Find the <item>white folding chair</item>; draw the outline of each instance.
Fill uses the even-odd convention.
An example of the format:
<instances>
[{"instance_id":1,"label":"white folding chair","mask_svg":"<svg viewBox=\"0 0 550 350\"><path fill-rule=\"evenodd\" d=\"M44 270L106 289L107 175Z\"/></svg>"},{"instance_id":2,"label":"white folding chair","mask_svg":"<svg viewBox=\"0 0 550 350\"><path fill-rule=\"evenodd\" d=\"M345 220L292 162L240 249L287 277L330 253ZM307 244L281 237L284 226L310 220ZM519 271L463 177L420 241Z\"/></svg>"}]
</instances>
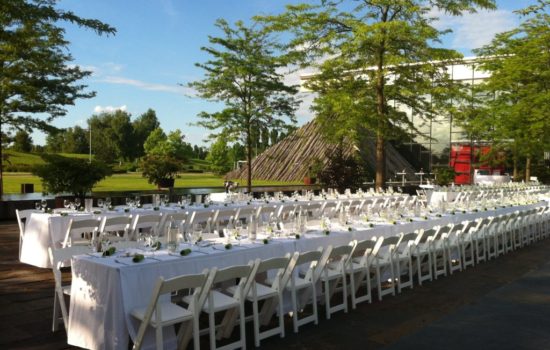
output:
<instances>
[{"instance_id":1,"label":"white folding chair","mask_svg":"<svg viewBox=\"0 0 550 350\"><path fill-rule=\"evenodd\" d=\"M463 260L461 254L462 253L461 246L461 242L463 231L465 227L463 223L459 223L452 226L451 230L448 233L444 242L445 247L446 251L447 262L450 274L452 275L454 271L462 271L462 262Z\"/></svg>"},{"instance_id":2,"label":"white folding chair","mask_svg":"<svg viewBox=\"0 0 550 350\"><path fill-rule=\"evenodd\" d=\"M346 313L348 312L347 297L348 291L346 273L349 269L349 263L352 251L353 251L355 242L350 245L345 245L332 248L329 255L327 262L320 277L321 282L322 282L325 306L327 319L330 319L332 313L342 310ZM340 282L342 285L342 302L343 303L331 306L331 299Z\"/></svg>"},{"instance_id":3,"label":"white folding chair","mask_svg":"<svg viewBox=\"0 0 550 350\"><path fill-rule=\"evenodd\" d=\"M138 237L145 231L151 232L153 234L160 235L159 229L160 223L162 217L162 213L157 214L151 214L145 215L137 214L132 224L131 230L132 234L131 233L132 239L137 240Z\"/></svg>"},{"instance_id":4,"label":"white folding chair","mask_svg":"<svg viewBox=\"0 0 550 350\"><path fill-rule=\"evenodd\" d=\"M452 228L452 223L438 228L436 234L432 238L430 246L431 258L433 266L433 276L436 280L440 275L445 276L447 275L447 262L446 251L444 243L446 239L448 233Z\"/></svg>"},{"instance_id":5,"label":"white folding chair","mask_svg":"<svg viewBox=\"0 0 550 350\"><path fill-rule=\"evenodd\" d=\"M18 224L19 230L19 260L21 257L21 250L24 237L25 226L32 213L41 213L42 211L34 209L32 209L20 210L16 209L16 216Z\"/></svg>"},{"instance_id":6,"label":"white folding chair","mask_svg":"<svg viewBox=\"0 0 550 350\"><path fill-rule=\"evenodd\" d=\"M408 287L413 288L413 275L412 252L412 247L418 235L415 231L407 234L402 234L398 244L394 250L393 259L395 266L396 280L398 293L401 293L401 289ZM403 280L403 276L407 276L406 282Z\"/></svg>"},{"instance_id":7,"label":"white folding chair","mask_svg":"<svg viewBox=\"0 0 550 350\"><path fill-rule=\"evenodd\" d=\"M95 219L88 219L78 220L75 218L70 218L68 226L61 247L65 248L69 246L80 245L89 245L91 239L95 238L99 229L101 222L99 218Z\"/></svg>"},{"instance_id":8,"label":"white folding chair","mask_svg":"<svg viewBox=\"0 0 550 350\"><path fill-rule=\"evenodd\" d=\"M393 252L398 244L401 236L393 236L384 238L372 262L371 266L375 271L377 283L378 297L381 302L383 296L388 294L395 295L395 275L393 259ZM383 288L382 283L383 275L389 272L389 282L387 288Z\"/></svg>"},{"instance_id":9,"label":"white folding chair","mask_svg":"<svg viewBox=\"0 0 550 350\"><path fill-rule=\"evenodd\" d=\"M244 290L248 280L251 276L255 265L253 263L246 265L232 266L224 269L218 270L213 280L213 285L229 281L240 280L232 295L225 294L220 291L213 288L209 291L207 301L202 307L202 311L208 314L209 320L209 327L210 349L222 349L226 350L239 348L246 349L245 325L244 296L249 292ZM216 339L221 339L224 333L220 332L217 336L217 328L215 322L215 314L222 311L231 312L235 309L238 310L240 329L240 339L234 342L218 348ZM222 323L223 327L234 327L231 321L232 317L224 319Z\"/></svg>"},{"instance_id":10,"label":"white folding chair","mask_svg":"<svg viewBox=\"0 0 550 350\"><path fill-rule=\"evenodd\" d=\"M296 260L295 268L295 272L291 273L290 284L287 288L291 293L292 305L293 328L295 333L297 333L299 326L312 322L318 325L317 300L316 285L318 278L318 274L314 272L319 265L323 254L321 248L318 250L301 253ZM307 304L310 294L313 310L312 315L301 318L298 318L298 314L302 309L302 304ZM299 271L304 266L306 266L305 276L299 276ZM299 305L298 294L301 293L300 301L305 301ZM306 292L311 289L311 294Z\"/></svg>"},{"instance_id":11,"label":"white folding chair","mask_svg":"<svg viewBox=\"0 0 550 350\"><path fill-rule=\"evenodd\" d=\"M463 269L465 269L469 266L475 266L475 229L477 222L473 220L463 222L464 226L459 241L461 251L462 265Z\"/></svg>"},{"instance_id":12,"label":"white folding chair","mask_svg":"<svg viewBox=\"0 0 550 350\"><path fill-rule=\"evenodd\" d=\"M283 257L273 258L262 261L258 259L256 261L256 276L252 276L249 280L253 284L245 299L252 302L255 346L259 348L261 340L278 334L283 339L285 335L284 326L283 293L290 278L290 273L284 273L292 270L300 253L294 253L293 255L287 254ZM269 321L274 311L276 304L278 307L278 326L264 331L260 331L260 326L265 326ZM274 278L265 278L264 275L268 275L275 272ZM231 287L227 291L234 293L236 287ZM263 301L261 312L259 312L259 301ZM257 280L264 277L262 282Z\"/></svg>"},{"instance_id":13,"label":"white folding chair","mask_svg":"<svg viewBox=\"0 0 550 350\"><path fill-rule=\"evenodd\" d=\"M350 291L352 304L352 308L355 309L357 304L364 301L372 302L371 280L370 269L373 257L377 252L378 248L382 244L383 238L377 239L369 239L357 242L351 258L347 273L350 277ZM357 297L357 294L362 285L365 285L366 293Z\"/></svg>"},{"instance_id":14,"label":"white folding chair","mask_svg":"<svg viewBox=\"0 0 550 350\"><path fill-rule=\"evenodd\" d=\"M105 215L101 220L99 231L100 236L105 236L109 238L112 242L123 240L130 240L130 226L132 222L132 216L116 216L110 217Z\"/></svg>"},{"instance_id":15,"label":"white folding chair","mask_svg":"<svg viewBox=\"0 0 550 350\"><path fill-rule=\"evenodd\" d=\"M144 336L148 327L154 328L156 336L156 346L157 350L161 350L164 348L163 335L163 328L188 321L191 321L193 331L194 345L194 349L199 349L199 316L201 307L200 302L200 295L208 291L214 276L210 277L206 270L201 274L179 276L166 280L160 276L153 290L150 302L147 306L136 308L131 311L131 315L135 318L141 321L134 344L133 349L137 350L141 349ZM186 308L171 302L171 297L172 293L185 289L194 291L188 298L188 307ZM182 325L178 333L178 343L181 342L186 328Z\"/></svg>"},{"instance_id":16,"label":"white folding chair","mask_svg":"<svg viewBox=\"0 0 550 350\"><path fill-rule=\"evenodd\" d=\"M52 267L52 271L54 276L55 288L53 314L52 331L57 331L59 323L62 320L66 330L68 329L68 313L67 306L65 302L65 296L70 296L71 289L71 285L63 285L62 280L61 267L65 266L70 266L72 256L79 255L89 252L89 248L84 246L72 246L64 248L53 249L49 246L48 251ZM61 319L59 313L59 312L61 312Z\"/></svg>"},{"instance_id":17,"label":"white folding chair","mask_svg":"<svg viewBox=\"0 0 550 350\"><path fill-rule=\"evenodd\" d=\"M413 243L412 252L413 257L416 262L417 268L417 274L418 284L421 286L424 281L432 281L433 278L432 269L431 241L437 232L435 228L424 230L420 230L417 235L415 242Z\"/></svg>"}]
</instances>

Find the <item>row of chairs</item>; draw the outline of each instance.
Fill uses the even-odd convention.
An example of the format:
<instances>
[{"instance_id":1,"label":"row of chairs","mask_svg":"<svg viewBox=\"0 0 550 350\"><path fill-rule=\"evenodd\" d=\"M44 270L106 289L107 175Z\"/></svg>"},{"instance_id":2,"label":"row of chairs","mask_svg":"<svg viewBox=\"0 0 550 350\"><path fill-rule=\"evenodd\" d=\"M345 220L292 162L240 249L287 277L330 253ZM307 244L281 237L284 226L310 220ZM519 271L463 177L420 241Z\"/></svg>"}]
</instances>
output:
<instances>
[{"instance_id":1,"label":"row of chairs","mask_svg":"<svg viewBox=\"0 0 550 350\"><path fill-rule=\"evenodd\" d=\"M256 346L265 337L279 334L284 337L282 302L283 290L291 291L294 331L307 322L318 322L317 311L317 290L319 281L322 287L318 295L323 295L327 318L334 312L341 310L347 311L348 304L347 299L350 294L352 309L360 302L372 301L371 286L376 283L379 301L385 295L399 293L406 287L413 288L415 274L419 284L474 265L547 237L549 233L550 211L546 208L540 208L433 228L386 238L382 237L351 243L350 245L309 252L263 261L258 260L247 265L249 275L244 277L238 285L223 292L213 286L225 278L224 270L212 269L205 274L204 284L196 290L198 299L191 310L202 310L210 315L208 310L227 310L222 307L217 309L217 302L230 306L228 297L243 303L246 299L253 304L253 316ZM279 326L265 334L260 333L260 315L271 315L279 304ZM145 321L149 316L155 320L156 306L148 317L145 308L132 314L137 318L154 326L155 321ZM209 318L211 347L215 348L216 339L223 337ZM224 319L224 323L233 322L239 317L239 324L247 320L240 303L238 313L233 312L231 320ZM257 282L255 276L270 270L277 270L275 278L267 279L262 283ZM307 302L312 302L313 315L299 319L299 312ZM66 252L65 258L55 257L52 250L52 265L56 266L76 253L61 249ZM332 297L337 290L342 293L342 304L331 305ZM67 294L68 290L57 283L60 278L56 278L56 296ZM266 302L258 314L258 301L276 298L278 303ZM241 325L241 340L235 347L244 346L244 325ZM135 346L140 347L139 331ZM67 311L61 310L64 320ZM186 302L195 302L187 296ZM300 295L300 291L307 291L306 295ZM361 287L365 287L363 292L359 294Z\"/></svg>"}]
</instances>

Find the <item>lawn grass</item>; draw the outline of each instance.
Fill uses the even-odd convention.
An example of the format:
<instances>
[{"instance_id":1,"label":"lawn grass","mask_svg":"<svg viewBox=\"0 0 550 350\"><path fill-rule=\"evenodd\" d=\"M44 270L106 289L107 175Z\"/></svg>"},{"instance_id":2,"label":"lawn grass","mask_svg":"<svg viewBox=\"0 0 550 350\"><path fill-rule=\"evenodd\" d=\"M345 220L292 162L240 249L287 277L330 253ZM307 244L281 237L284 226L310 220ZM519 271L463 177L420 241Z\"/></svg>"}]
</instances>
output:
<instances>
[{"instance_id":1,"label":"lawn grass","mask_svg":"<svg viewBox=\"0 0 550 350\"><path fill-rule=\"evenodd\" d=\"M141 176L141 173L129 173L125 174L115 174L107 178L100 182L93 188L93 192L126 191L131 191L154 190L156 186L148 183L146 179ZM222 176L215 175L211 173L183 173L176 179L175 188L195 188L223 186L224 180ZM9 194L20 193L20 185L23 183L33 183L35 192L42 192L42 185L39 178L29 173L4 173L4 193ZM258 180L253 182L253 186L301 184L299 183L291 183L283 182ZM246 186L246 179L237 179L233 181L239 182L242 188Z\"/></svg>"}]
</instances>

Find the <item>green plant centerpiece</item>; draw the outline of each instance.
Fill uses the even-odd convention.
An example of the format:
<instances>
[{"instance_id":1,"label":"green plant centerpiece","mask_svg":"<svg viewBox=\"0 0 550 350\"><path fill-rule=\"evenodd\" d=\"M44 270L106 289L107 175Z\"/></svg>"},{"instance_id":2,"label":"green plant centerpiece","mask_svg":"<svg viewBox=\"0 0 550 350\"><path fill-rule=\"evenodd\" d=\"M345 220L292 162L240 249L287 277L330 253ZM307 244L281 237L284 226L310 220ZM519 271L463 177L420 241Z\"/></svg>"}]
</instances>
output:
<instances>
[{"instance_id":1,"label":"green plant centerpiece","mask_svg":"<svg viewBox=\"0 0 550 350\"><path fill-rule=\"evenodd\" d=\"M55 154L44 154L40 156L45 160L46 164L36 166L32 169L32 173L41 178L44 188L46 192L58 194L61 193L71 193L77 197L83 198L87 193L91 191L94 185L111 174L111 170L107 165L102 162L94 160L90 161L85 159L71 158L65 157Z\"/></svg>"}]
</instances>

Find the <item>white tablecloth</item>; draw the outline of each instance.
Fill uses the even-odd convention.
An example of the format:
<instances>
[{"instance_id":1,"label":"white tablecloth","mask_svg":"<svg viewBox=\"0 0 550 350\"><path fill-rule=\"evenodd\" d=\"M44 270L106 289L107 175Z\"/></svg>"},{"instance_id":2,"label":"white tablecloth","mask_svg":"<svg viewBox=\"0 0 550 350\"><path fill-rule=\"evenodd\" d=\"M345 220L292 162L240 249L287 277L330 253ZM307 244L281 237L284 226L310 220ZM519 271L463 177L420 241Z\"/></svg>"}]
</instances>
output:
<instances>
[{"instance_id":1,"label":"white tablecloth","mask_svg":"<svg viewBox=\"0 0 550 350\"><path fill-rule=\"evenodd\" d=\"M288 252L312 250L322 246L346 244L354 239L362 240L377 236L389 236L435 226L456 223L477 218L503 214L546 205L542 202L537 204L472 213L448 215L427 220L420 219L395 225L391 224L380 224L370 229L358 223L351 232L344 230L333 232L327 236L319 232L306 234L300 239L288 238L275 240L266 245L262 244L249 244L244 247L235 247L230 250L221 249L203 248L208 254L194 253L185 257L166 255L156 255L155 259L146 259L140 263L132 263L130 258L119 258L120 263L111 258L99 258L87 256L81 256L73 258L71 298L68 331L68 344L91 349L127 349L130 336L134 339L139 325L130 315L130 311L149 302L153 286L160 275L169 278L184 274L200 273L203 269L214 267L222 268L239 264L245 264L256 258L266 259L272 257L282 256ZM154 336L150 334L145 338L146 345L154 346ZM172 335L167 328L166 332L167 340ZM167 345L176 346L172 343Z\"/></svg>"},{"instance_id":2,"label":"white tablecloth","mask_svg":"<svg viewBox=\"0 0 550 350\"><path fill-rule=\"evenodd\" d=\"M69 223L70 218L81 219L85 219L96 218L100 216L105 216L147 214L159 213L159 211L154 211L151 207L147 208L132 209L130 212L124 212L123 207L119 207L116 211L106 211L96 215L89 213L80 212L71 214L67 216L62 216L58 214L34 213L28 218L25 228L21 250L21 262L38 267L47 268L51 268L51 265L48 254L48 248L54 246L55 242L59 242L63 240ZM202 205L198 206L190 206L185 209L180 209L180 207L174 204L169 207L159 207L161 213L169 213L185 211L199 211L223 209L242 207L248 206L246 202L237 202L226 206L219 204L212 205L206 208ZM262 201L257 200L252 202L249 206L257 206L266 204ZM304 204L308 202L294 202L287 199L286 204ZM374 197L367 197L367 199L378 198L388 198L388 196L378 196ZM279 205L283 203L279 201L269 202L273 205ZM392 197L400 197L397 194Z\"/></svg>"}]
</instances>

